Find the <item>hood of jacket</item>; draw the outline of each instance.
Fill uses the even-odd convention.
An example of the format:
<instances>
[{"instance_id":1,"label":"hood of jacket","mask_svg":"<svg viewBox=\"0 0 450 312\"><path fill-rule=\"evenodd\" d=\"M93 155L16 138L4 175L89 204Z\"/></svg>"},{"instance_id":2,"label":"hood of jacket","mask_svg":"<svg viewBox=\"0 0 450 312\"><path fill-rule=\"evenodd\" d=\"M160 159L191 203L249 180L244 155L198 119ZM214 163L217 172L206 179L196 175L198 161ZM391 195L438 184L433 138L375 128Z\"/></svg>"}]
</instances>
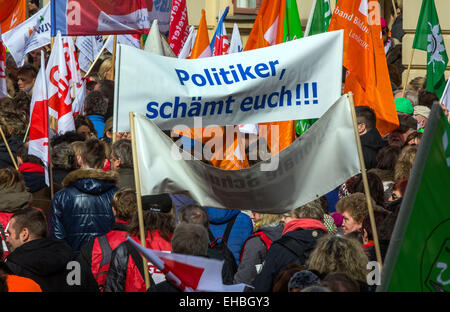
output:
<instances>
[{"instance_id":1,"label":"hood of jacket","mask_svg":"<svg viewBox=\"0 0 450 312\"><path fill-rule=\"evenodd\" d=\"M56 274L66 269L67 263L73 259L73 252L69 245L65 241L49 238L43 238L30 241L15 249L7 258L7 263L11 262L20 266L38 276L48 276Z\"/></svg>"},{"instance_id":2,"label":"hood of jacket","mask_svg":"<svg viewBox=\"0 0 450 312\"><path fill-rule=\"evenodd\" d=\"M284 223L280 223L276 225L270 225L260 226L257 230L257 231L261 231L265 234L273 241L277 240L281 238L284 227Z\"/></svg>"},{"instance_id":3,"label":"hood of jacket","mask_svg":"<svg viewBox=\"0 0 450 312\"><path fill-rule=\"evenodd\" d=\"M119 180L119 174L114 171L104 171L101 169L79 169L69 173L64 179L62 183L63 187L73 186L83 193L97 195L102 194L113 188L118 184Z\"/></svg>"},{"instance_id":4,"label":"hood of jacket","mask_svg":"<svg viewBox=\"0 0 450 312\"><path fill-rule=\"evenodd\" d=\"M328 232L328 230L322 222L318 220L314 219L304 218L300 218L302 219L295 219L285 224L283 231L283 235L287 233L298 229L309 230L320 230L326 233Z\"/></svg>"},{"instance_id":5,"label":"hood of jacket","mask_svg":"<svg viewBox=\"0 0 450 312\"><path fill-rule=\"evenodd\" d=\"M240 210L234 209L222 209L216 208L206 207L210 220L211 225L212 224L222 224L226 223L235 216L240 213Z\"/></svg>"},{"instance_id":6,"label":"hood of jacket","mask_svg":"<svg viewBox=\"0 0 450 312\"><path fill-rule=\"evenodd\" d=\"M22 173L23 177L24 177L25 183L31 193L36 192L47 186L45 183L45 169L41 165L32 163L24 163L19 166L18 171Z\"/></svg>"},{"instance_id":7,"label":"hood of jacket","mask_svg":"<svg viewBox=\"0 0 450 312\"><path fill-rule=\"evenodd\" d=\"M0 190L0 212L12 213L20 209L24 208L29 207L33 199L31 193L25 190L21 190L17 185L16 187L4 188Z\"/></svg>"},{"instance_id":8,"label":"hood of jacket","mask_svg":"<svg viewBox=\"0 0 450 312\"><path fill-rule=\"evenodd\" d=\"M370 130L366 133L364 135L360 136L362 147L364 147L372 149L375 151L377 151L388 144L388 142L384 140L383 139L376 128Z\"/></svg>"}]
</instances>

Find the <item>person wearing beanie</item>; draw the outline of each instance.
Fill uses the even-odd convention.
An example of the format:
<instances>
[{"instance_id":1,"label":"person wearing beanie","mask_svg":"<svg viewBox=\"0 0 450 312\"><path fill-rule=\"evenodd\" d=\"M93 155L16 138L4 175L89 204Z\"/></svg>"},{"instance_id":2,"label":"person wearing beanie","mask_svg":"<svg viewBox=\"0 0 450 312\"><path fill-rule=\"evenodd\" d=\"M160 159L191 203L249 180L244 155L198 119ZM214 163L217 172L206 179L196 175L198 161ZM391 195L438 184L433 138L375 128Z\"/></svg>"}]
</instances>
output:
<instances>
[{"instance_id":1,"label":"person wearing beanie","mask_svg":"<svg viewBox=\"0 0 450 312\"><path fill-rule=\"evenodd\" d=\"M311 286L316 286L320 285L320 278L314 273L308 270L301 270L303 271L296 272L290 279L288 285L288 291L291 292L299 292L304 289Z\"/></svg>"},{"instance_id":2,"label":"person wearing beanie","mask_svg":"<svg viewBox=\"0 0 450 312\"><path fill-rule=\"evenodd\" d=\"M410 100L405 98L398 98L396 99L395 100L395 104L398 115L413 115L414 111L414 108Z\"/></svg>"},{"instance_id":3,"label":"person wearing beanie","mask_svg":"<svg viewBox=\"0 0 450 312\"><path fill-rule=\"evenodd\" d=\"M420 105L418 105L414 107L414 117L417 121L417 126L418 132L423 132L423 131L425 128L426 123L430 113L430 109L426 106Z\"/></svg>"}]
</instances>

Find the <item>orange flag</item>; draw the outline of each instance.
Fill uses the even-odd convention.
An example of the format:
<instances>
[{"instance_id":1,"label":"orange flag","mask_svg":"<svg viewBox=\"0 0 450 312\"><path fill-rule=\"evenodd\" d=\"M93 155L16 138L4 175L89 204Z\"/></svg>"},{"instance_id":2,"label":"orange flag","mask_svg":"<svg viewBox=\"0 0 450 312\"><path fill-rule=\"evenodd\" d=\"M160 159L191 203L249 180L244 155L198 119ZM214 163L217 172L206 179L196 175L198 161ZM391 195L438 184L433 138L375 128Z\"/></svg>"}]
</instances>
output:
<instances>
[{"instance_id":1,"label":"orange flag","mask_svg":"<svg viewBox=\"0 0 450 312\"><path fill-rule=\"evenodd\" d=\"M383 137L398 127L399 123L394 101L381 34L380 14L378 1L357 0L338 1L330 22L329 31L344 29L344 42L343 65L348 69L344 92L353 92L356 106L369 106L374 110L377 118L377 129Z\"/></svg>"},{"instance_id":2,"label":"orange flag","mask_svg":"<svg viewBox=\"0 0 450 312\"><path fill-rule=\"evenodd\" d=\"M27 8L26 10L27 0L0 0L0 16L1 32L4 33L15 27L20 24L26 20L26 14Z\"/></svg>"},{"instance_id":3,"label":"orange flag","mask_svg":"<svg viewBox=\"0 0 450 312\"><path fill-rule=\"evenodd\" d=\"M262 4L248 39L244 50L247 51L254 49L265 47L283 42L283 32L285 13L286 0L265 0ZM278 148L272 151L273 155L290 145L295 139L295 121L281 121L279 122L263 123L259 124L259 135L265 138L269 147L274 146L278 143ZM278 137L272 137L271 132L271 125L275 125L278 126Z\"/></svg>"},{"instance_id":4,"label":"orange flag","mask_svg":"<svg viewBox=\"0 0 450 312\"><path fill-rule=\"evenodd\" d=\"M189 58L193 59L205 57L209 57L212 55L210 47L210 44L208 32L206 20L205 11L203 8L201 14L202 14L197 33L193 48L191 54Z\"/></svg>"}]
</instances>

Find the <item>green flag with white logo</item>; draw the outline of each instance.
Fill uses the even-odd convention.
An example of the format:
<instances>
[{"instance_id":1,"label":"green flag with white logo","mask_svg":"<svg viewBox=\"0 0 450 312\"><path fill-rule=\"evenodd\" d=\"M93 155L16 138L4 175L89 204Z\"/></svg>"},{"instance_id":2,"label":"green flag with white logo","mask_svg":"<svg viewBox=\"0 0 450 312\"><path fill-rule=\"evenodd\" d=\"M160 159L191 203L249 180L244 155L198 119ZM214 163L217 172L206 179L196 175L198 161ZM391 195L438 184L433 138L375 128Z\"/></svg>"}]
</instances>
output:
<instances>
[{"instance_id":1,"label":"green flag with white logo","mask_svg":"<svg viewBox=\"0 0 450 312\"><path fill-rule=\"evenodd\" d=\"M440 106L436 103L432 108L413 166L404 197L401 205L384 264L381 277L381 284L377 290L395 292L450 292L450 145L450 125Z\"/></svg>"},{"instance_id":2,"label":"green flag with white logo","mask_svg":"<svg viewBox=\"0 0 450 312\"><path fill-rule=\"evenodd\" d=\"M323 33L328 31L328 27L330 22L332 13L331 11L330 0L315 0L311 9L310 15L304 36L308 36Z\"/></svg>"},{"instance_id":3,"label":"green flag with white logo","mask_svg":"<svg viewBox=\"0 0 450 312\"><path fill-rule=\"evenodd\" d=\"M446 84L444 73L448 62L448 58L436 9L434 0L423 0L416 30L416 32L413 44L413 49L419 49L427 52L427 91L435 93L440 99L442 95Z\"/></svg>"}]
</instances>

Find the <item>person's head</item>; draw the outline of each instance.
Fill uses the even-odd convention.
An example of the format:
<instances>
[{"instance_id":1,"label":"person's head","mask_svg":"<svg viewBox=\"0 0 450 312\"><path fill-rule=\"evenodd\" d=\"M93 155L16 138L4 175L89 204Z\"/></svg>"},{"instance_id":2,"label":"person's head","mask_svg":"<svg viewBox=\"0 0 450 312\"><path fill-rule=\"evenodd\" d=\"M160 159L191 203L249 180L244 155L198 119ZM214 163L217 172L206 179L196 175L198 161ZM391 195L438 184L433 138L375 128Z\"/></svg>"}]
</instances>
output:
<instances>
[{"instance_id":1,"label":"person's head","mask_svg":"<svg viewBox=\"0 0 450 312\"><path fill-rule=\"evenodd\" d=\"M298 208L292 210L284 214L282 219L285 224L295 219L314 219L323 222L324 214L322 207L319 201L315 200L304 205Z\"/></svg>"},{"instance_id":2,"label":"person's head","mask_svg":"<svg viewBox=\"0 0 450 312\"><path fill-rule=\"evenodd\" d=\"M405 115L398 115L399 123L400 124L398 128L390 133L388 136L388 141L389 145L394 145L403 146L405 143L406 139L410 133L417 130L417 122L412 116L403 114Z\"/></svg>"},{"instance_id":3,"label":"person's head","mask_svg":"<svg viewBox=\"0 0 450 312\"><path fill-rule=\"evenodd\" d=\"M83 136L86 140L93 137L97 137L97 134L94 126L92 122L87 116L77 115L74 119L76 133Z\"/></svg>"},{"instance_id":4,"label":"person's head","mask_svg":"<svg viewBox=\"0 0 450 312\"><path fill-rule=\"evenodd\" d=\"M109 117L105 122L105 125L103 135L103 139L107 140L110 142L112 141L113 135L113 117Z\"/></svg>"},{"instance_id":5,"label":"person's head","mask_svg":"<svg viewBox=\"0 0 450 312\"><path fill-rule=\"evenodd\" d=\"M393 84L397 87L401 86L402 82L402 78L398 68L396 65L392 64L388 64L388 70L390 79Z\"/></svg>"},{"instance_id":6,"label":"person's head","mask_svg":"<svg viewBox=\"0 0 450 312\"><path fill-rule=\"evenodd\" d=\"M30 65L26 65L18 69L18 74L17 74L19 90L21 91L30 92L34 85L37 74L37 70L32 66Z\"/></svg>"},{"instance_id":7,"label":"person's head","mask_svg":"<svg viewBox=\"0 0 450 312\"><path fill-rule=\"evenodd\" d=\"M28 53L30 57L29 58L30 62L36 67L39 68L41 64L41 50L44 48L38 48L34 50L33 50Z\"/></svg>"},{"instance_id":8,"label":"person's head","mask_svg":"<svg viewBox=\"0 0 450 312\"><path fill-rule=\"evenodd\" d=\"M427 106L419 105L418 105L414 107L414 116L417 121L417 128L420 129L425 129L426 124L428 117L429 119L430 110Z\"/></svg>"},{"instance_id":9,"label":"person's head","mask_svg":"<svg viewBox=\"0 0 450 312\"><path fill-rule=\"evenodd\" d=\"M81 155L77 157L79 157L78 162L81 163L81 168L87 168L100 169L104 167L105 159L106 158L104 145L99 140L95 138L87 139L82 146Z\"/></svg>"},{"instance_id":10,"label":"person's head","mask_svg":"<svg viewBox=\"0 0 450 312\"><path fill-rule=\"evenodd\" d=\"M401 98L396 98L395 101L396 110L398 115L409 115L409 116L413 115L414 109L412 104L410 100L406 98L403 98L399 97Z\"/></svg>"},{"instance_id":11,"label":"person's head","mask_svg":"<svg viewBox=\"0 0 450 312\"><path fill-rule=\"evenodd\" d=\"M108 105L110 105L114 103L114 81L112 80L108 80L104 79L98 81L94 89L95 90L100 91L107 100Z\"/></svg>"},{"instance_id":12,"label":"person's head","mask_svg":"<svg viewBox=\"0 0 450 312\"><path fill-rule=\"evenodd\" d=\"M401 151L401 147L397 145L386 145L378 151L376 158L376 163L377 161L376 167L377 169L386 170L394 170L395 166L395 164Z\"/></svg>"},{"instance_id":13,"label":"person's head","mask_svg":"<svg viewBox=\"0 0 450 312\"><path fill-rule=\"evenodd\" d=\"M418 151L418 145L407 145L403 147L395 166L394 173L394 182L402 179L409 179L417 151Z\"/></svg>"},{"instance_id":14,"label":"person's head","mask_svg":"<svg viewBox=\"0 0 450 312\"><path fill-rule=\"evenodd\" d=\"M55 134L50 140L50 145L53 147L62 143L66 143L71 144L71 143L79 141L80 142L85 140L87 138L83 135L79 134L74 131L68 131L63 134Z\"/></svg>"},{"instance_id":15,"label":"person's head","mask_svg":"<svg viewBox=\"0 0 450 312\"><path fill-rule=\"evenodd\" d=\"M413 106L419 105L418 104L418 96L417 92L412 90L408 90L408 89L403 92L403 89L399 89L399 90L394 91L394 100L398 99L399 98L404 98L409 99Z\"/></svg>"},{"instance_id":16,"label":"person's head","mask_svg":"<svg viewBox=\"0 0 450 312\"><path fill-rule=\"evenodd\" d=\"M75 156L77 160L77 166L78 168L81 167L81 156L84 143L84 141L75 141L70 144L75 154Z\"/></svg>"},{"instance_id":17,"label":"person's head","mask_svg":"<svg viewBox=\"0 0 450 312\"><path fill-rule=\"evenodd\" d=\"M282 220L283 219L283 215L281 214L277 214L259 213L252 211L250 217L252 220L254 224L254 228L255 230L260 227L262 226L266 226L279 224Z\"/></svg>"},{"instance_id":18,"label":"person's head","mask_svg":"<svg viewBox=\"0 0 450 312\"><path fill-rule=\"evenodd\" d=\"M386 44L389 38L389 29L386 20L384 18L380 18L381 24L382 35L383 43Z\"/></svg>"},{"instance_id":19,"label":"person's head","mask_svg":"<svg viewBox=\"0 0 450 312\"><path fill-rule=\"evenodd\" d=\"M29 146L29 142L26 142L19 145L16 151L17 157L17 162L18 166L22 165L24 163L32 163L44 166L44 165L41 159L36 156L28 154L28 150Z\"/></svg>"},{"instance_id":20,"label":"person's head","mask_svg":"<svg viewBox=\"0 0 450 312\"><path fill-rule=\"evenodd\" d=\"M26 116L22 114L11 112L0 112L0 125L6 137L15 136L24 136L27 127L27 123Z\"/></svg>"},{"instance_id":21,"label":"person's head","mask_svg":"<svg viewBox=\"0 0 450 312\"><path fill-rule=\"evenodd\" d=\"M52 165L56 168L65 170L69 171L73 170L77 168L77 159L74 151L72 147L69 143L63 142L53 147L51 156L52 161Z\"/></svg>"},{"instance_id":22,"label":"person's head","mask_svg":"<svg viewBox=\"0 0 450 312\"><path fill-rule=\"evenodd\" d=\"M39 8L39 0L28 0L29 17L30 16L31 16L38 12Z\"/></svg>"},{"instance_id":23,"label":"person's head","mask_svg":"<svg viewBox=\"0 0 450 312\"><path fill-rule=\"evenodd\" d=\"M420 90L418 94L418 101L419 99L418 105L423 106L425 106L431 109L433 104L438 103L439 103L439 99L437 95L424 89L422 90Z\"/></svg>"},{"instance_id":24,"label":"person's head","mask_svg":"<svg viewBox=\"0 0 450 312\"><path fill-rule=\"evenodd\" d=\"M358 127L358 131L359 135L362 135L368 132L376 127L376 116L374 110L367 106L356 106L355 109L357 120Z\"/></svg>"},{"instance_id":25,"label":"person's head","mask_svg":"<svg viewBox=\"0 0 450 312\"><path fill-rule=\"evenodd\" d=\"M180 208L177 213L178 221L178 223L184 222L185 223L190 223L199 224L207 228L209 227L209 216L206 209L200 205L192 204L191 205L187 205Z\"/></svg>"},{"instance_id":26,"label":"person's head","mask_svg":"<svg viewBox=\"0 0 450 312\"><path fill-rule=\"evenodd\" d=\"M132 219L133 215L137 210L137 204L136 193L134 189L128 188L120 188L114 195L112 201L112 207L115 218L119 221L123 221L128 222Z\"/></svg>"},{"instance_id":27,"label":"person's head","mask_svg":"<svg viewBox=\"0 0 450 312\"><path fill-rule=\"evenodd\" d=\"M272 288L272 292L288 292L289 290L288 288L289 282L292 276L296 273L302 271L306 269L305 267L299 264L295 263L290 263L278 274L274 280L273 286Z\"/></svg>"},{"instance_id":28,"label":"person's head","mask_svg":"<svg viewBox=\"0 0 450 312\"><path fill-rule=\"evenodd\" d=\"M26 186L25 181L21 173L15 169L11 167L6 167L8 168L4 168L0 169L0 190L7 189L14 189L18 191L18 192L22 192L26 190Z\"/></svg>"},{"instance_id":29,"label":"person's head","mask_svg":"<svg viewBox=\"0 0 450 312\"><path fill-rule=\"evenodd\" d=\"M209 239L207 230L202 224L188 223L183 222L178 224L175 228L171 242L172 252L175 253L196 256L207 256L207 253L209 245Z\"/></svg>"},{"instance_id":30,"label":"person's head","mask_svg":"<svg viewBox=\"0 0 450 312\"><path fill-rule=\"evenodd\" d=\"M291 292L299 292L308 287L320 285L320 278L314 273L308 270L301 270L303 271L296 272L290 279L288 283L288 291Z\"/></svg>"},{"instance_id":31,"label":"person's head","mask_svg":"<svg viewBox=\"0 0 450 312\"><path fill-rule=\"evenodd\" d=\"M112 69L112 57L109 57L109 56L104 59L99 68L98 73L101 78L105 80L112 80L114 79Z\"/></svg>"},{"instance_id":32,"label":"person's head","mask_svg":"<svg viewBox=\"0 0 450 312\"><path fill-rule=\"evenodd\" d=\"M385 205L384 200L384 188L383 183L379 177L379 176L372 172L368 172L366 173L369 186L370 195L374 199L376 204L382 207L386 206ZM357 193L357 192L365 194L365 190L362 177L362 174L358 174L356 178L353 183L352 188L353 192Z\"/></svg>"},{"instance_id":33,"label":"person's head","mask_svg":"<svg viewBox=\"0 0 450 312\"><path fill-rule=\"evenodd\" d=\"M41 211L37 209L33 208L25 208L17 211L12 215L7 232L8 232L8 236L6 242L10 251L12 252L19 247L26 243L38 239L47 237L47 225L45 217Z\"/></svg>"},{"instance_id":34,"label":"person's head","mask_svg":"<svg viewBox=\"0 0 450 312\"><path fill-rule=\"evenodd\" d=\"M131 141L127 139L120 139L112 144L111 159L111 170L117 170L120 168L133 168L133 163L132 148Z\"/></svg>"},{"instance_id":35,"label":"person's head","mask_svg":"<svg viewBox=\"0 0 450 312\"><path fill-rule=\"evenodd\" d=\"M359 231L361 228L363 219L368 213L366 197L364 193L353 193L348 196L341 199L337 202L336 207L337 211L342 214L343 218L342 228L345 235L354 231ZM372 203L375 208L375 203L372 199Z\"/></svg>"},{"instance_id":36,"label":"person's head","mask_svg":"<svg viewBox=\"0 0 450 312\"><path fill-rule=\"evenodd\" d=\"M371 241L374 239L371 223L370 217L368 214L364 219L362 225L363 239L364 243L368 243L366 242ZM388 210L378 210L373 212L374 214L374 218L376 227L377 229L381 225L384 220L390 213Z\"/></svg>"},{"instance_id":37,"label":"person's head","mask_svg":"<svg viewBox=\"0 0 450 312\"><path fill-rule=\"evenodd\" d=\"M409 134L405 142L405 145L419 145L422 137L423 133L418 131L414 131Z\"/></svg>"},{"instance_id":38,"label":"person's head","mask_svg":"<svg viewBox=\"0 0 450 312\"><path fill-rule=\"evenodd\" d=\"M407 187L408 179L406 178L402 179L401 179L395 182L393 186L393 190L391 195L388 201L391 202L395 201L403 197L405 193Z\"/></svg>"},{"instance_id":39,"label":"person's head","mask_svg":"<svg viewBox=\"0 0 450 312\"><path fill-rule=\"evenodd\" d=\"M86 96L85 103L85 111L86 115L100 115L104 116L107 110L108 106L107 100L106 99L100 91L92 91Z\"/></svg>"},{"instance_id":40,"label":"person's head","mask_svg":"<svg viewBox=\"0 0 450 312\"><path fill-rule=\"evenodd\" d=\"M368 258L359 242L353 239L338 235L324 235L318 239L314 248L308 258L306 263L309 270L314 270L322 274L326 274L338 272L345 272L353 279L361 281L366 281L366 276L368 272L366 268L368 262Z\"/></svg>"},{"instance_id":41,"label":"person's head","mask_svg":"<svg viewBox=\"0 0 450 312\"><path fill-rule=\"evenodd\" d=\"M28 116L28 115L30 111L31 97L29 93L22 91L20 91L16 93L13 99L14 111L15 112L20 114L24 114Z\"/></svg>"},{"instance_id":42,"label":"person's head","mask_svg":"<svg viewBox=\"0 0 450 312\"><path fill-rule=\"evenodd\" d=\"M346 273L342 272L337 272L335 273L331 273L326 275L321 281L321 286L328 288L332 292L360 292L360 287L357 281L349 277Z\"/></svg>"},{"instance_id":43,"label":"person's head","mask_svg":"<svg viewBox=\"0 0 450 312\"><path fill-rule=\"evenodd\" d=\"M407 87L407 89L416 92L416 94L418 94L420 90L424 89L426 86L426 78L424 77L416 77L410 81Z\"/></svg>"}]
</instances>

